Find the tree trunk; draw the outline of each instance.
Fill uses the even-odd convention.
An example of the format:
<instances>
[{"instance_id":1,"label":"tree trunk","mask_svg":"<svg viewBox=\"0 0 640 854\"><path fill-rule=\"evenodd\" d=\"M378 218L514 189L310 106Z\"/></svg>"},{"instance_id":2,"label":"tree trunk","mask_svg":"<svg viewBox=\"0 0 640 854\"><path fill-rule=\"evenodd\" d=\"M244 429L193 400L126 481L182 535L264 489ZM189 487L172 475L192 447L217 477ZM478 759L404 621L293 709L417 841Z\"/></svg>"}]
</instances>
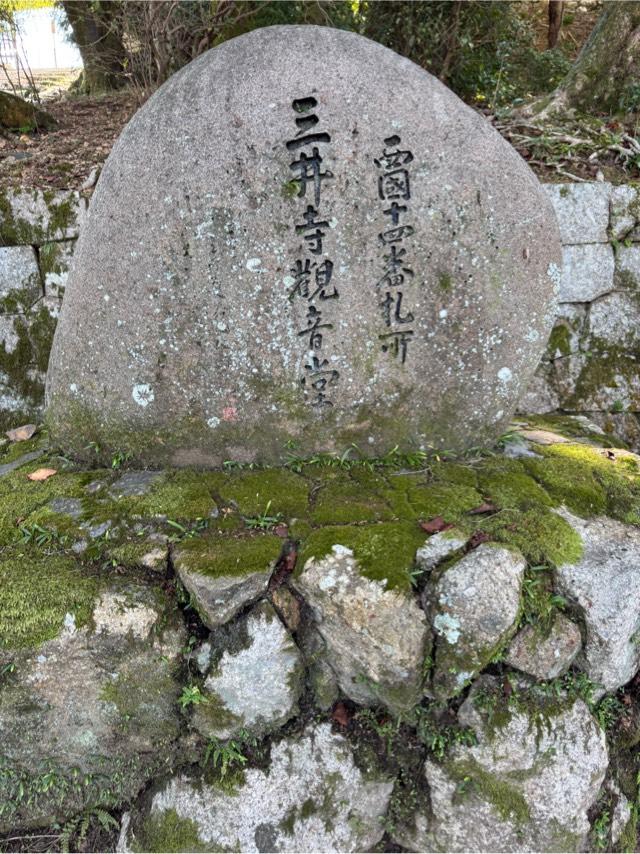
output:
<instances>
[{"instance_id":1,"label":"tree trunk","mask_svg":"<svg viewBox=\"0 0 640 854\"><path fill-rule=\"evenodd\" d=\"M50 129L56 126L55 119L49 114L27 101L15 95L0 90L0 127L9 130L21 130L28 131L36 129Z\"/></svg>"},{"instance_id":2,"label":"tree trunk","mask_svg":"<svg viewBox=\"0 0 640 854\"><path fill-rule=\"evenodd\" d=\"M584 112L614 113L625 109L631 95L637 102L640 88L640 2L610 0L605 7L592 32L566 77L547 102L541 101L542 113L547 115L572 109Z\"/></svg>"},{"instance_id":3,"label":"tree trunk","mask_svg":"<svg viewBox=\"0 0 640 854\"><path fill-rule=\"evenodd\" d=\"M552 49L556 46L561 28L562 24L564 5L563 0L549 0L548 7L548 49Z\"/></svg>"},{"instance_id":4,"label":"tree trunk","mask_svg":"<svg viewBox=\"0 0 640 854\"><path fill-rule=\"evenodd\" d=\"M117 10L117 3L90 2L90 0L62 0L62 5L72 28L73 38L79 49L84 64L83 89L88 95L119 88L127 81L123 74L126 53L119 34L113 25L114 14Z\"/></svg>"}]
</instances>

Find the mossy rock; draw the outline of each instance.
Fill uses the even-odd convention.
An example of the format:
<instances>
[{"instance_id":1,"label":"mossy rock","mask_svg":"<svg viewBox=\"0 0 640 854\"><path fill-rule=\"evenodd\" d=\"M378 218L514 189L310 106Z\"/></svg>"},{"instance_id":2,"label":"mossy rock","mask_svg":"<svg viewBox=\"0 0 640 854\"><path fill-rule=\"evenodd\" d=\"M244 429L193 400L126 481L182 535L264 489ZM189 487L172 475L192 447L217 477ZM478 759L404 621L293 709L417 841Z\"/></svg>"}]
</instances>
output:
<instances>
[{"instance_id":1,"label":"mossy rock","mask_svg":"<svg viewBox=\"0 0 640 854\"><path fill-rule=\"evenodd\" d=\"M44 642L58 636L64 628L67 615L73 615L75 628L80 628L89 622L93 605L100 585L96 575L70 557L53 555L44 555L33 549L15 547L10 550L4 549L0 561L0 648L11 649L39 646Z\"/></svg>"},{"instance_id":2,"label":"mossy rock","mask_svg":"<svg viewBox=\"0 0 640 854\"><path fill-rule=\"evenodd\" d=\"M184 540L180 543L178 560L186 571L211 578L242 576L267 571L279 557L282 550L282 539L269 534L237 537L214 534L209 536Z\"/></svg>"},{"instance_id":3,"label":"mossy rock","mask_svg":"<svg viewBox=\"0 0 640 854\"><path fill-rule=\"evenodd\" d=\"M378 490L382 487L388 489L384 478L362 470L358 473L337 472L328 483L323 483L317 490L314 496L314 504L309 516L312 523L318 525L333 525L390 520L394 514L390 506Z\"/></svg>"},{"instance_id":4,"label":"mossy rock","mask_svg":"<svg viewBox=\"0 0 640 854\"><path fill-rule=\"evenodd\" d=\"M351 549L359 563L363 575L372 580L386 582L387 589L398 589L406 592L411 590L411 570L415 563L415 555L418 548L424 543L426 536L417 525L410 522L384 522L379 524L356 526L327 526L313 531L304 542L302 552L298 559L297 572L301 572L306 562L311 558L320 559L331 553L333 545L339 544Z\"/></svg>"}]
</instances>

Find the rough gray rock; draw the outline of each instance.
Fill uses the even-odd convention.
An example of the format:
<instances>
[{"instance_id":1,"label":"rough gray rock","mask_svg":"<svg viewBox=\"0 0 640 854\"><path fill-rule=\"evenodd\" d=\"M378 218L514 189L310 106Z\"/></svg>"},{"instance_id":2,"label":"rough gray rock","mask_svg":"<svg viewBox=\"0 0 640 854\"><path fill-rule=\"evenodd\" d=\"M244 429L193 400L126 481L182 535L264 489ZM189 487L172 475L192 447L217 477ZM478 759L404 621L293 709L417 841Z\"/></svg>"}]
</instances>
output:
<instances>
[{"instance_id":1,"label":"rough gray rock","mask_svg":"<svg viewBox=\"0 0 640 854\"><path fill-rule=\"evenodd\" d=\"M558 612L547 635L541 633L539 627L529 625L524 627L514 638L508 648L504 659L506 664L541 680L549 680L554 679L566 671L579 653L582 643L580 631L577 625Z\"/></svg>"},{"instance_id":2,"label":"rough gray rock","mask_svg":"<svg viewBox=\"0 0 640 854\"><path fill-rule=\"evenodd\" d=\"M190 822L192 850L234 850L246 852L273 851L292 852L311 851L334 852L370 851L383 835L382 822L394 784L373 771L366 775L355 765L350 744L344 737L332 733L329 724L308 727L301 736L288 738L272 745L268 771L256 768L245 768L240 789L229 794L219 788L182 774L174 777L165 787L153 794L150 805L125 822L117 851L147 850L146 840L152 832L154 839L162 839L162 829L175 813L179 820Z\"/></svg>"},{"instance_id":3,"label":"rough gray rock","mask_svg":"<svg viewBox=\"0 0 640 854\"><path fill-rule=\"evenodd\" d=\"M230 575L212 575L202 571L199 556L184 548L178 546L173 553L173 565L181 581L194 600L195 605L202 620L208 628L212 629L225 624L247 605L253 602L266 593L269 582L274 566L268 563L262 571L251 571Z\"/></svg>"},{"instance_id":4,"label":"rough gray rock","mask_svg":"<svg viewBox=\"0 0 640 854\"><path fill-rule=\"evenodd\" d=\"M616 253L616 288L620 290L635 290L640 282L640 245L635 244L628 246L620 246Z\"/></svg>"},{"instance_id":5,"label":"rough gray rock","mask_svg":"<svg viewBox=\"0 0 640 854\"><path fill-rule=\"evenodd\" d=\"M109 493L116 498L142 496L146 494L152 487L165 477L165 473L158 471L129 471L124 474L110 487Z\"/></svg>"},{"instance_id":6,"label":"rough gray rock","mask_svg":"<svg viewBox=\"0 0 640 854\"><path fill-rule=\"evenodd\" d=\"M638 305L636 291L620 292L616 291L603 297L591 305L589 313L589 329L590 335L597 339L607 341L616 346L633 352L638 350L640 343L640 309Z\"/></svg>"},{"instance_id":7,"label":"rough gray rock","mask_svg":"<svg viewBox=\"0 0 640 854\"><path fill-rule=\"evenodd\" d=\"M637 223L639 210L637 188L629 185L620 185L612 188L610 210L610 229L612 238L622 241L633 231Z\"/></svg>"},{"instance_id":8,"label":"rough gray rock","mask_svg":"<svg viewBox=\"0 0 640 854\"><path fill-rule=\"evenodd\" d=\"M303 670L301 653L269 603L262 603L255 608L234 628L235 638L210 669L204 683L206 702L194 708L194 726L207 738L229 739L243 729L259 737L280 727L298 711L297 702L302 688Z\"/></svg>"},{"instance_id":9,"label":"rough gray rock","mask_svg":"<svg viewBox=\"0 0 640 854\"><path fill-rule=\"evenodd\" d=\"M433 569L446 558L465 546L467 539L461 533L454 530L440 532L435 534L428 539L422 547L417 550L416 555L416 565L425 572L429 572Z\"/></svg>"},{"instance_id":10,"label":"rough gray rock","mask_svg":"<svg viewBox=\"0 0 640 854\"><path fill-rule=\"evenodd\" d=\"M563 258L561 286L559 296L560 302L575 303L590 302L614 289L614 275L615 259L612 246L606 242L597 244L571 245L563 246Z\"/></svg>"},{"instance_id":11,"label":"rough gray rock","mask_svg":"<svg viewBox=\"0 0 640 854\"><path fill-rule=\"evenodd\" d=\"M320 560L310 559L293 583L312 609L316 626L326 645L326 660L335 673L343 692L356 702L366 705L382 703L397 713L410 708L420 700L423 665L428 637L425 616L411 593L386 588L383 582L370 580L362 575L351 550L336 544L331 554Z\"/></svg>"},{"instance_id":12,"label":"rough gray rock","mask_svg":"<svg viewBox=\"0 0 640 854\"><path fill-rule=\"evenodd\" d=\"M520 604L521 588L525 566L524 558L518 553L506 548L484 544L467 554L426 587L423 593L423 605L436 633L433 682L432 689L435 696L443 698L458 694L478 672L484 668L514 632Z\"/></svg>"},{"instance_id":13,"label":"rough gray rock","mask_svg":"<svg viewBox=\"0 0 640 854\"><path fill-rule=\"evenodd\" d=\"M6 475L28 463L32 462L42 456L46 452L41 449L26 453L11 462L0 465L0 477Z\"/></svg>"},{"instance_id":14,"label":"rough gray rock","mask_svg":"<svg viewBox=\"0 0 640 854\"><path fill-rule=\"evenodd\" d=\"M424 767L430 793L431 819L422 809L417 812L415 826L396 833L394 839L411 850L460 852L583 851L589 830L588 811L597 799L607 769L608 757L605 736L582 700L567 703L541 722L526 706L526 694L521 695L521 706L512 711L505 724L494 731L487 712L482 709L482 693L496 690L496 681L484 676L477 683L458 714L461 724L472 728L478 738L475 746L456 746L441 765L428 759Z\"/></svg>"},{"instance_id":15,"label":"rough gray rock","mask_svg":"<svg viewBox=\"0 0 640 854\"><path fill-rule=\"evenodd\" d=\"M0 307L0 311L12 314L24 311L31 307L42 295L42 286L35 249L31 246L16 246L14 247L0 247Z\"/></svg>"},{"instance_id":16,"label":"rough gray rock","mask_svg":"<svg viewBox=\"0 0 640 854\"><path fill-rule=\"evenodd\" d=\"M562 244L608 243L609 207L613 186L606 182L587 182L582 183L547 184L543 186L553 205L558 221Z\"/></svg>"},{"instance_id":17,"label":"rough gray rock","mask_svg":"<svg viewBox=\"0 0 640 854\"><path fill-rule=\"evenodd\" d=\"M122 803L136 796L155 774L162 774L170 768L181 727L179 711L177 671L186 637L179 615L159 588L128 578L119 578L97 594L90 623L78 629L75 612L67 613L59 635L32 649L0 650L0 670L12 663L13 669L4 671L0 702L0 803L0 834L18 827L35 827L63 821L86 808Z\"/></svg>"},{"instance_id":18,"label":"rough gray rock","mask_svg":"<svg viewBox=\"0 0 640 854\"><path fill-rule=\"evenodd\" d=\"M535 369L552 324L561 253L554 211L531 170L491 126L425 70L374 42L334 27L264 27L223 43L172 76L127 125L104 166L78 243L51 355L47 396L53 438L82 454L88 425L106 458L117 443L140 459L217 466L227 459L281 462L294 440L298 454L343 450L353 442L374 456L399 446L461 447L500 435Z\"/></svg>"},{"instance_id":19,"label":"rough gray rock","mask_svg":"<svg viewBox=\"0 0 640 854\"><path fill-rule=\"evenodd\" d=\"M77 191L63 190L55 191L52 195L49 190L44 191L35 189L28 191L10 188L3 193L4 208L0 213L0 244L11 245L18 243L33 245L39 245L49 241L58 241L77 238L86 213L86 204Z\"/></svg>"},{"instance_id":20,"label":"rough gray rock","mask_svg":"<svg viewBox=\"0 0 640 854\"><path fill-rule=\"evenodd\" d=\"M637 641L640 628L640 529L605 517L583 520L563 510L561 514L581 536L583 543L583 556L577 564L564 564L557 569L557 584L560 591L579 606L584 621L586 636L584 649L576 661L592 681L602 686L603 691L612 692L628 682L640 670L640 646Z\"/></svg>"}]
</instances>

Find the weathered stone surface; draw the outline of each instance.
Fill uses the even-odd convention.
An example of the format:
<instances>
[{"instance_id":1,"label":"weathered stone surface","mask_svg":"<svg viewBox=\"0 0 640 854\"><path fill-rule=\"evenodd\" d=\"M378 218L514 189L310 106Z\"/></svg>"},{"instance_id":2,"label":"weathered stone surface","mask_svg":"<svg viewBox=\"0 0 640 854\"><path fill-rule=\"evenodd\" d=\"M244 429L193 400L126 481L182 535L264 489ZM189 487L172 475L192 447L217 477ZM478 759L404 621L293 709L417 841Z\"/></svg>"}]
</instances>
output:
<instances>
[{"instance_id":1,"label":"weathered stone surface","mask_svg":"<svg viewBox=\"0 0 640 854\"><path fill-rule=\"evenodd\" d=\"M111 486L109 491L112 496L116 498L140 496L144 495L156 484L165 477L164 473L159 471L129 471L124 474Z\"/></svg>"},{"instance_id":2,"label":"weathered stone surface","mask_svg":"<svg viewBox=\"0 0 640 854\"><path fill-rule=\"evenodd\" d=\"M564 246L562 251L563 261L561 284L559 296L560 302L589 302L613 290L614 286L614 255L612 246L606 243L596 244L572 245Z\"/></svg>"},{"instance_id":3,"label":"weathered stone surface","mask_svg":"<svg viewBox=\"0 0 640 854\"><path fill-rule=\"evenodd\" d=\"M73 610L67 613L58 636L32 648L0 649L0 666L5 673L0 694L0 798L0 832L65 820L86 807L115 805L131 799L156 774L169 769L181 724L179 715L177 669L186 636L177 612L160 590L139 581L120 578L95 596L91 622L80 627L79 615Z\"/></svg>"},{"instance_id":4,"label":"weathered stone surface","mask_svg":"<svg viewBox=\"0 0 640 854\"><path fill-rule=\"evenodd\" d=\"M276 555L271 560L265 559L263 568L243 571L243 567L238 567L233 574L215 574L207 571L206 556L189 550L188 545L175 548L173 562L178 576L192 597L203 622L211 629L226 623L244 607L257 599L265 593L274 567Z\"/></svg>"},{"instance_id":5,"label":"weathered stone surface","mask_svg":"<svg viewBox=\"0 0 640 854\"><path fill-rule=\"evenodd\" d=\"M622 792L614 780L608 780L605 786L613 801L613 809L611 814L610 837L612 845L617 844L627 824L631 817L631 806L628 799Z\"/></svg>"},{"instance_id":6,"label":"weathered stone surface","mask_svg":"<svg viewBox=\"0 0 640 854\"><path fill-rule=\"evenodd\" d=\"M640 532L637 527L601 517L585 521L563 510L562 514L581 536L584 550L581 560L576 564L564 564L557 569L557 584L561 592L579 606L584 622L586 632L585 647L576 661L592 681L602 686L603 691L612 692L628 682L640 668L640 646L637 641L640 628Z\"/></svg>"},{"instance_id":7,"label":"weathered stone surface","mask_svg":"<svg viewBox=\"0 0 640 854\"><path fill-rule=\"evenodd\" d=\"M636 293L624 292L613 292L603 297L592 304L590 308L589 321L590 333L593 338L600 339L599 343L600 349L608 344L613 347L631 350L637 350L640 343L640 304Z\"/></svg>"},{"instance_id":8,"label":"weathered stone surface","mask_svg":"<svg viewBox=\"0 0 640 854\"><path fill-rule=\"evenodd\" d=\"M429 572L447 557L465 546L467 539L461 533L453 530L433 534L416 553L416 565L425 572Z\"/></svg>"},{"instance_id":9,"label":"weathered stone surface","mask_svg":"<svg viewBox=\"0 0 640 854\"><path fill-rule=\"evenodd\" d=\"M246 852L274 851L291 852L311 851L334 852L368 851L380 840L384 832L382 822L394 784L374 773L365 776L354 762L351 747L344 737L332 733L329 724L308 727L301 736L288 738L272 745L268 770L245 768L243 785L231 794L183 774L176 776L162 789L153 794L150 805L134 815L121 836L117 851L148 850L149 836L162 845L164 827L170 827L175 818L192 823L191 850L234 850Z\"/></svg>"},{"instance_id":10,"label":"weathered stone surface","mask_svg":"<svg viewBox=\"0 0 640 854\"><path fill-rule=\"evenodd\" d=\"M523 399L522 406L527 406L528 411L548 412L553 408L589 413L594 418L596 412L625 411L640 411L640 364L637 353L632 351L622 352L613 345L610 349L601 341L590 339L599 345L592 351L578 353L541 365L538 370L537 383ZM552 400L556 401L554 406L544 409L536 407Z\"/></svg>"},{"instance_id":11,"label":"weathered stone surface","mask_svg":"<svg viewBox=\"0 0 640 854\"><path fill-rule=\"evenodd\" d=\"M610 230L612 238L623 241L632 231L636 224L636 215L638 200L636 188L628 185L620 185L612 188L610 199Z\"/></svg>"},{"instance_id":12,"label":"weathered stone surface","mask_svg":"<svg viewBox=\"0 0 640 854\"><path fill-rule=\"evenodd\" d=\"M616 253L615 276L615 285L617 289L631 290L636 291L640 286L640 245L632 245L630 246L619 246Z\"/></svg>"},{"instance_id":13,"label":"weathered stone surface","mask_svg":"<svg viewBox=\"0 0 640 854\"><path fill-rule=\"evenodd\" d=\"M457 695L490 660L513 633L519 610L521 589L525 562L520 554L506 548L485 544L470 552L449 568L434 583L428 584L423 593L423 606L430 619L436 634L434 662L435 666L432 689L435 695L443 698Z\"/></svg>"},{"instance_id":14,"label":"weathered stone surface","mask_svg":"<svg viewBox=\"0 0 640 854\"><path fill-rule=\"evenodd\" d=\"M298 711L297 703L302 687L303 673L302 660L296 645L269 603L262 603L252 610L246 618L234 627L234 638L211 667L204 683L205 702L194 709L194 726L207 738L229 739L242 729L260 737L280 727Z\"/></svg>"},{"instance_id":15,"label":"weathered stone surface","mask_svg":"<svg viewBox=\"0 0 640 854\"><path fill-rule=\"evenodd\" d=\"M36 254L33 246L16 246L12 247L0 247L0 312L12 314L27 310L32 305L42 296L42 287Z\"/></svg>"},{"instance_id":16,"label":"weathered stone surface","mask_svg":"<svg viewBox=\"0 0 640 854\"><path fill-rule=\"evenodd\" d=\"M538 627L527 625L514 638L506 652L505 663L523 672L543 680L555 679L567 670L581 649L582 640L578 626L562 614L557 614L547 635L541 633Z\"/></svg>"},{"instance_id":17,"label":"weathered stone surface","mask_svg":"<svg viewBox=\"0 0 640 854\"><path fill-rule=\"evenodd\" d=\"M76 251L51 358L48 389L49 419L55 440L81 453L91 435L106 455L123 446L140 458L217 466L227 459L283 461L293 440L299 453L343 450L353 442L371 455L428 443L452 449L500 434L535 368L552 322L561 253L554 214L533 173L491 126L424 70L372 41L330 27L268 27L225 42L171 77L128 124L103 168ZM304 215L321 222L322 251L315 256L314 228L305 226ZM392 336L413 331L407 349Z\"/></svg>"},{"instance_id":18,"label":"weathered stone surface","mask_svg":"<svg viewBox=\"0 0 640 854\"><path fill-rule=\"evenodd\" d=\"M384 583L368 579L362 575L350 549L335 545L332 554L320 560L310 559L294 582L296 588L312 608L318 631L326 644L327 662L335 673L343 692L356 702L368 705L381 703L396 711L408 710L420 700L423 664L428 636L425 617L412 595L395 589L386 589Z\"/></svg>"},{"instance_id":19,"label":"weathered stone surface","mask_svg":"<svg viewBox=\"0 0 640 854\"><path fill-rule=\"evenodd\" d=\"M75 191L65 191L7 189L0 196L0 245L8 246L19 245L39 245L51 241L65 240L78 237L79 229L86 211L86 201Z\"/></svg>"},{"instance_id":20,"label":"weathered stone surface","mask_svg":"<svg viewBox=\"0 0 640 854\"><path fill-rule=\"evenodd\" d=\"M40 247L39 252L40 265L45 287L45 296L51 298L62 299L66 286L75 244L75 240L47 243Z\"/></svg>"},{"instance_id":21,"label":"weathered stone surface","mask_svg":"<svg viewBox=\"0 0 640 854\"><path fill-rule=\"evenodd\" d=\"M540 725L536 721L535 711L513 710L506 723L494 732L485 711L475 705L481 700L480 692L492 689L493 680L483 676L459 712L459 722L474 729L478 742L475 746L456 746L443 765L429 760L424 765L429 788L432 819L420 811L416 817L416 826L394 835L397 841L414 851L444 851L459 852L582 851L589 831L588 810L595 802L607 768L608 758L605 736L582 701L578 700L552 715Z\"/></svg>"},{"instance_id":22,"label":"weathered stone surface","mask_svg":"<svg viewBox=\"0 0 640 854\"><path fill-rule=\"evenodd\" d=\"M606 182L585 183L545 184L544 189L551 201L556 212L562 244L606 243L608 239L609 213L609 204L613 186Z\"/></svg>"},{"instance_id":23,"label":"weathered stone surface","mask_svg":"<svg viewBox=\"0 0 640 854\"><path fill-rule=\"evenodd\" d=\"M559 303L558 310L554 326L547 347L544 359L551 360L564 357L579 351L587 333L588 303Z\"/></svg>"}]
</instances>

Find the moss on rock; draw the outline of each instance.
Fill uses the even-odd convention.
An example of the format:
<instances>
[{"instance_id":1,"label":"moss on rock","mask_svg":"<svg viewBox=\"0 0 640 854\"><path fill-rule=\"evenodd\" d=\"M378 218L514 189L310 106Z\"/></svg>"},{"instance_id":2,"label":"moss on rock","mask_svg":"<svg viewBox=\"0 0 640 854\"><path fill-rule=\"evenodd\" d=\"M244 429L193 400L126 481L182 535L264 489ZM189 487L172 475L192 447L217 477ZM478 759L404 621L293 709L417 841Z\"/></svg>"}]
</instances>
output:
<instances>
[{"instance_id":1,"label":"moss on rock","mask_svg":"<svg viewBox=\"0 0 640 854\"><path fill-rule=\"evenodd\" d=\"M216 850L203 843L199 836L197 824L192 820L179 817L175 809L170 809L153 811L149 815L137 835L131 849L135 852L168 852L208 852Z\"/></svg>"},{"instance_id":2,"label":"moss on rock","mask_svg":"<svg viewBox=\"0 0 640 854\"><path fill-rule=\"evenodd\" d=\"M179 560L186 571L212 577L242 576L258 572L265 572L280 555L282 548L282 540L275 536L266 534L243 537L212 535L206 537L187 539L180 543Z\"/></svg>"},{"instance_id":3,"label":"moss on rock","mask_svg":"<svg viewBox=\"0 0 640 854\"><path fill-rule=\"evenodd\" d=\"M90 619L99 584L97 579L72 558L52 555L43 555L26 548L16 548L4 551L0 564L0 647L9 648L37 647L42 643L59 635L64 628L65 620L72 617L75 629L85 625Z\"/></svg>"},{"instance_id":4,"label":"moss on rock","mask_svg":"<svg viewBox=\"0 0 640 854\"><path fill-rule=\"evenodd\" d=\"M373 525L355 526L328 526L313 531L306 540L298 564L298 571L302 570L307 560L311 558L320 559L331 552L333 546L339 544L351 549L359 563L364 576L374 581L385 581L387 589L397 589L408 592L411 588L411 578L410 571L414 564L416 551L424 543L425 535L417 526L409 522L385 522Z\"/></svg>"}]
</instances>

